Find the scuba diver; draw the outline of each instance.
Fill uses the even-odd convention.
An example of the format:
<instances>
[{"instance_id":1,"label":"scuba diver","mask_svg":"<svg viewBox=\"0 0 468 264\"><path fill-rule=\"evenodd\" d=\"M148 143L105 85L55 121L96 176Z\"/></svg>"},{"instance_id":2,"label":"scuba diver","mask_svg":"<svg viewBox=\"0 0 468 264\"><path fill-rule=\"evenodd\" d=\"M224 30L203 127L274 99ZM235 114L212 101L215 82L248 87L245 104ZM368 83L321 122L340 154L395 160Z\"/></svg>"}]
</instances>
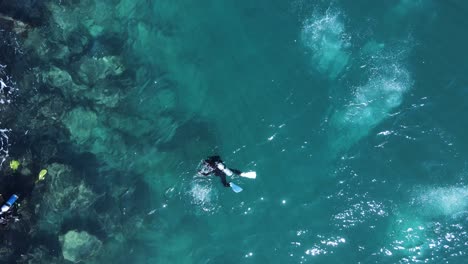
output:
<instances>
[{"instance_id":1,"label":"scuba diver","mask_svg":"<svg viewBox=\"0 0 468 264\"><path fill-rule=\"evenodd\" d=\"M256 178L256 172L252 171L248 172L242 172L236 169L228 168L221 159L220 156L211 156L206 159L202 161L202 168L198 171L198 175L209 176L207 175L213 174L221 178L222 184L226 187L230 187L236 192L242 191L242 188L238 186L231 182L227 183L226 176L231 176L234 174L244 177L254 179Z\"/></svg>"}]
</instances>

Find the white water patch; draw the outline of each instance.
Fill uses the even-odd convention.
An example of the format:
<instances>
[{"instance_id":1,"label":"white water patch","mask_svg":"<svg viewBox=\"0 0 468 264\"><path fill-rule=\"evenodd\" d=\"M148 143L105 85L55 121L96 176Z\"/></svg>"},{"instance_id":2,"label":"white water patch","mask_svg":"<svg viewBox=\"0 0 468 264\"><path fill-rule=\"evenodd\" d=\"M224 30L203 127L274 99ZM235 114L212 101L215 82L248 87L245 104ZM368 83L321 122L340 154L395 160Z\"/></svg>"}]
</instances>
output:
<instances>
[{"instance_id":1,"label":"white water patch","mask_svg":"<svg viewBox=\"0 0 468 264\"><path fill-rule=\"evenodd\" d=\"M12 130L6 129L0 129L0 166L1 166L8 156L8 152L9 142L8 133Z\"/></svg>"},{"instance_id":2,"label":"white water patch","mask_svg":"<svg viewBox=\"0 0 468 264\"><path fill-rule=\"evenodd\" d=\"M443 187L423 188L415 190L415 198L412 199L411 204L415 209L415 211L424 216L446 216L455 217L463 214L468 211L468 187L464 186L457 187Z\"/></svg>"},{"instance_id":3,"label":"white water patch","mask_svg":"<svg viewBox=\"0 0 468 264\"><path fill-rule=\"evenodd\" d=\"M301 33L301 40L303 44L311 53L313 66L314 65L320 73L327 74L330 79L335 79L345 68L349 61L350 55L347 49L350 45L349 41L350 37L346 34L345 27L343 21L343 16L339 11L332 8L328 8L325 13L316 12L308 19L303 23L303 27Z\"/></svg>"},{"instance_id":4,"label":"white water patch","mask_svg":"<svg viewBox=\"0 0 468 264\"><path fill-rule=\"evenodd\" d=\"M391 223L387 235L387 241L383 247L377 252L371 255L384 255L388 256L393 255L399 259L398 263L414 263L418 262L431 263L441 263L441 260L453 259L455 264L457 258L466 256L465 248L468 242L468 236L464 220L459 221L452 218L446 218L440 221L432 221L428 218L415 216L412 212L404 214L399 213Z\"/></svg>"},{"instance_id":5,"label":"white water patch","mask_svg":"<svg viewBox=\"0 0 468 264\"><path fill-rule=\"evenodd\" d=\"M217 200L218 202L218 194L212 186L211 181L207 180L199 180L195 179L191 185L188 192L191 200L191 204L195 206L202 211L207 213L211 213L215 212L218 207Z\"/></svg>"},{"instance_id":6,"label":"white water patch","mask_svg":"<svg viewBox=\"0 0 468 264\"><path fill-rule=\"evenodd\" d=\"M8 65L4 65L0 64L0 105L8 104L11 103L11 98L14 94L15 89L16 91L14 80L13 82L12 78L5 73L5 70L7 66Z\"/></svg>"},{"instance_id":7,"label":"white water patch","mask_svg":"<svg viewBox=\"0 0 468 264\"><path fill-rule=\"evenodd\" d=\"M331 133L332 141L332 147L334 154L348 148L363 137L367 135L369 131L386 118L390 116L392 111L401 105L404 94L410 90L412 84L412 80L409 73L402 60L401 56L407 53L405 49L386 52L384 45L371 41L363 47L362 60L369 60L364 67L360 66L362 74L368 76L367 82L352 88L352 95L347 104L340 107L332 114L331 121L332 128L335 133Z\"/></svg>"},{"instance_id":8,"label":"white water patch","mask_svg":"<svg viewBox=\"0 0 468 264\"><path fill-rule=\"evenodd\" d=\"M451 259L466 256L465 248L468 242L468 232L465 230L468 213L468 188L464 186L453 186L449 187L419 187L412 192L413 198L410 202L408 208L400 208L400 212L396 214L394 219L390 223L387 235L387 241L384 246L374 255L383 255L389 252L394 255L399 259L399 263L412 263L416 262L433 263L438 263L447 257Z\"/></svg>"},{"instance_id":9,"label":"white water patch","mask_svg":"<svg viewBox=\"0 0 468 264\"><path fill-rule=\"evenodd\" d=\"M353 124L365 128L371 128L384 119L390 111L401 104L403 94L409 89L410 80L408 72L399 64L395 63L384 67L373 72L366 85L356 87L353 99L349 105L345 106L344 113L344 122Z\"/></svg>"},{"instance_id":10,"label":"white water patch","mask_svg":"<svg viewBox=\"0 0 468 264\"><path fill-rule=\"evenodd\" d=\"M11 104L11 99L14 94L15 89L15 84L10 76L6 75L5 70L7 66L0 64L0 111L4 110L1 106ZM8 156L9 143L9 139L8 134L12 130L4 128L0 130L0 167Z\"/></svg>"},{"instance_id":11,"label":"white water patch","mask_svg":"<svg viewBox=\"0 0 468 264\"><path fill-rule=\"evenodd\" d=\"M399 214L396 219L391 222L388 236L392 239L388 246L381 249L381 250L390 252L394 253L398 251L421 252L422 248L425 244L428 230L426 223L417 217L410 217ZM409 252L405 252L406 254Z\"/></svg>"}]
</instances>

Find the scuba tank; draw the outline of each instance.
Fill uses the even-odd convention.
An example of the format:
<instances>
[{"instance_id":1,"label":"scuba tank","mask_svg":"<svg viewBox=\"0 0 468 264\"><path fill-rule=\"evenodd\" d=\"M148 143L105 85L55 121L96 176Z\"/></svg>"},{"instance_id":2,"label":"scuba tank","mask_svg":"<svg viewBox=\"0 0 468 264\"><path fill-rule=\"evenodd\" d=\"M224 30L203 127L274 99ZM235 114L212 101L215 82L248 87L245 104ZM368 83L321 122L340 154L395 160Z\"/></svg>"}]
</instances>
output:
<instances>
[{"instance_id":1,"label":"scuba tank","mask_svg":"<svg viewBox=\"0 0 468 264\"><path fill-rule=\"evenodd\" d=\"M224 172L227 176L229 176L233 175L233 172L229 169L222 163L217 163L216 165L218 169L219 169Z\"/></svg>"},{"instance_id":2,"label":"scuba tank","mask_svg":"<svg viewBox=\"0 0 468 264\"><path fill-rule=\"evenodd\" d=\"M14 193L0 209L0 214L2 214L10 210L10 209L13 205L18 199L19 197L15 194Z\"/></svg>"}]
</instances>

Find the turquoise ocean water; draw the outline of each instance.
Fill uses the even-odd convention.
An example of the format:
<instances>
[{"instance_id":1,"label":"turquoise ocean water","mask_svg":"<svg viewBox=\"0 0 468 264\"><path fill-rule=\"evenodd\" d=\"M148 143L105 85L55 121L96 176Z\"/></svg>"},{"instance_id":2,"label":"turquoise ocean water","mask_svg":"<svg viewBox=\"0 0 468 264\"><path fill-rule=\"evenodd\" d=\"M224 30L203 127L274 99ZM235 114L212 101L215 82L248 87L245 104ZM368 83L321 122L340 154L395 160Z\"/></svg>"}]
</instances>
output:
<instances>
[{"instance_id":1,"label":"turquoise ocean water","mask_svg":"<svg viewBox=\"0 0 468 264\"><path fill-rule=\"evenodd\" d=\"M96 202L94 210L103 210L114 219L138 219L122 221L122 230L133 229L137 232L122 231L114 236L90 229L104 244L91 263L465 263L468 243L467 130L468 63L466 30L468 6L464 1L367 1L331 1L281 0L235 1L105 0L80 4L69 1L55 9L55 23L41 24L44 29L67 21L56 17L90 16L94 22L82 21L93 37L103 31L117 37L94 43L86 53L98 58L107 52L121 56L123 67L133 72L126 87L114 93L126 95L110 108L74 97L92 92L85 89L64 93L63 113L57 117L69 133L69 142L76 153L89 153L97 163L89 164L73 156L72 162L90 169L80 174L96 193L124 193L120 210L106 212L106 203ZM222 186L218 178L196 177L196 168L203 157L218 153L230 167L257 171L257 179L231 178L245 190L237 194ZM70 226L86 230L81 218L71 218L59 228L61 234ZM50 63L62 69L74 68L58 60ZM11 130L24 131L28 125L18 126ZM18 93L26 89L17 82ZM111 90L113 83L100 83ZM23 49L39 49L38 45L28 46ZM130 189L133 198L125 199ZM71 73L75 81L81 76ZM122 218L128 208L130 216Z\"/></svg>"}]
</instances>

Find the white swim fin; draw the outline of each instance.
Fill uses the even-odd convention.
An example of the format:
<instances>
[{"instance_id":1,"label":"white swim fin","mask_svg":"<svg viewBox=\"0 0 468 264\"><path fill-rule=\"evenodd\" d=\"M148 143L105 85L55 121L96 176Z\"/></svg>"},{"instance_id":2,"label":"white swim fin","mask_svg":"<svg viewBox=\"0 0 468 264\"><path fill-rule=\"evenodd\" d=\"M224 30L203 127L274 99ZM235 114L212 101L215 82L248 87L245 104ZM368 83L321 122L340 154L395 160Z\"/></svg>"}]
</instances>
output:
<instances>
[{"instance_id":1,"label":"white swim fin","mask_svg":"<svg viewBox=\"0 0 468 264\"><path fill-rule=\"evenodd\" d=\"M248 172L244 172L239 175L242 177L248 178L252 179L255 179L256 177L256 173L255 171L252 171Z\"/></svg>"}]
</instances>

